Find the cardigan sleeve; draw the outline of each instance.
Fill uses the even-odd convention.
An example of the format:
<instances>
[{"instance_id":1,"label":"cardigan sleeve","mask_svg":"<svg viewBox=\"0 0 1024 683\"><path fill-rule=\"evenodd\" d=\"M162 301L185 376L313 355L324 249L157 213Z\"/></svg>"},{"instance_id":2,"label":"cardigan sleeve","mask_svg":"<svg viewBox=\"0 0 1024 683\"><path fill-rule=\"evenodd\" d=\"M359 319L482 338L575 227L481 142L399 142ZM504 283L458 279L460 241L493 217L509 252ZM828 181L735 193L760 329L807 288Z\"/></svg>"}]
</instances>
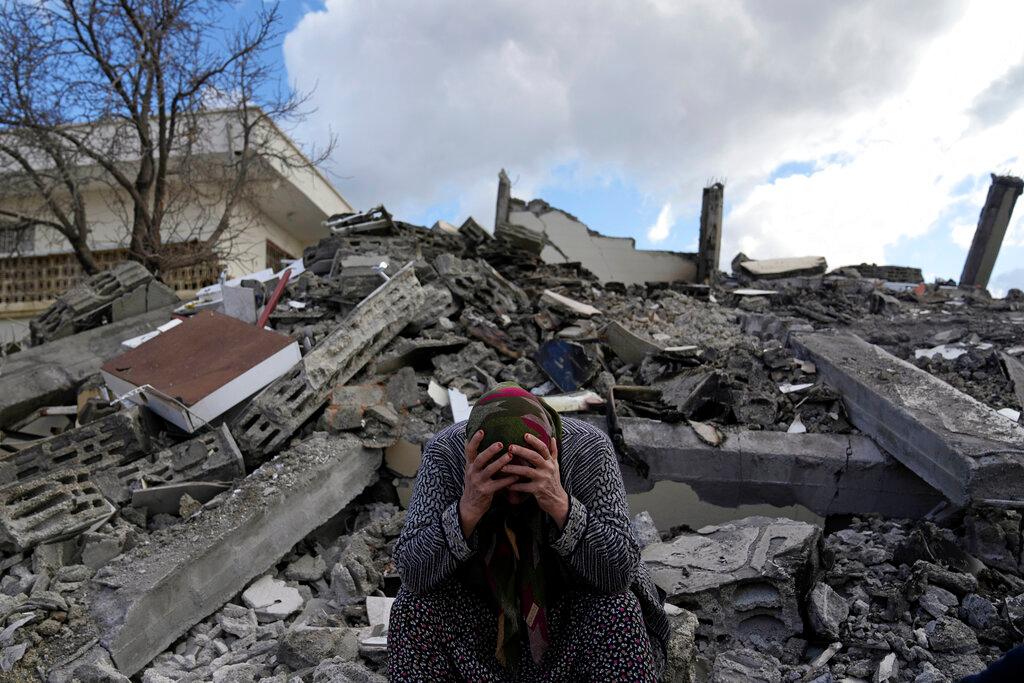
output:
<instances>
[{"instance_id":1,"label":"cardigan sleeve","mask_svg":"<svg viewBox=\"0 0 1024 683\"><path fill-rule=\"evenodd\" d=\"M457 567L475 552L476 542L475 533L468 542L463 535L458 515L458 503L462 492L464 447L457 424L442 431L425 448L401 535L394 551L394 558L404 586L417 593L429 591L436 588L453 574Z\"/></svg>"},{"instance_id":2,"label":"cardigan sleeve","mask_svg":"<svg viewBox=\"0 0 1024 683\"><path fill-rule=\"evenodd\" d=\"M563 484L570 498L570 509L565 527L554 535L551 545L566 561L578 575L599 591L611 593L627 590L636 577L640 560L640 549L631 532L626 494L613 447L605 435L589 425L580 425L565 442L566 454L561 457L566 467L563 473Z\"/></svg>"}]
</instances>

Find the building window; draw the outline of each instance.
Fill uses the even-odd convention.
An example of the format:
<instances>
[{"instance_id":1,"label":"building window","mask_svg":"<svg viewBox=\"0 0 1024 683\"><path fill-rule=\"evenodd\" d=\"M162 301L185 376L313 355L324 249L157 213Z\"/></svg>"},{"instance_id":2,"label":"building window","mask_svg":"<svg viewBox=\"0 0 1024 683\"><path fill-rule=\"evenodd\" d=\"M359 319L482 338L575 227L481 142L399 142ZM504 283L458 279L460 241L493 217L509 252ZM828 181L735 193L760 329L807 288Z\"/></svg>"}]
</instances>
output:
<instances>
[{"instance_id":1,"label":"building window","mask_svg":"<svg viewBox=\"0 0 1024 683\"><path fill-rule=\"evenodd\" d=\"M266 241L266 251L265 255L266 261L266 267L271 269L276 272L280 271L284 267L283 260L292 260L295 258L268 238Z\"/></svg>"},{"instance_id":2,"label":"building window","mask_svg":"<svg viewBox=\"0 0 1024 683\"><path fill-rule=\"evenodd\" d=\"M9 225L0 225L0 254L15 255L25 255L34 253L35 237L35 225L13 224Z\"/></svg>"}]
</instances>

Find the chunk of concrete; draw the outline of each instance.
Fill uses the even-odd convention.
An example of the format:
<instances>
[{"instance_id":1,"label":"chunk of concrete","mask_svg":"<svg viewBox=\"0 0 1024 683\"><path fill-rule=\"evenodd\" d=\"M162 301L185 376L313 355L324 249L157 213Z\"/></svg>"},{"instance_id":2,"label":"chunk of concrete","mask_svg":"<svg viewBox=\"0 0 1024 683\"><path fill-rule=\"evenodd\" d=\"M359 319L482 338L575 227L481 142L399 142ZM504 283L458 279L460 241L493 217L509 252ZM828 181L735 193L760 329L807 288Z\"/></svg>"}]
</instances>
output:
<instances>
[{"instance_id":1,"label":"chunk of concrete","mask_svg":"<svg viewBox=\"0 0 1024 683\"><path fill-rule=\"evenodd\" d=\"M820 377L841 392L850 419L856 427L873 438L883 448L959 506L972 501L1024 501L1024 427L1005 419L990 408L926 372L852 335L830 335L817 333L792 335L791 342L798 356L815 362Z\"/></svg>"},{"instance_id":2,"label":"chunk of concrete","mask_svg":"<svg viewBox=\"0 0 1024 683\"><path fill-rule=\"evenodd\" d=\"M839 638L841 625L847 620L850 611L849 605L845 598L839 595L826 583L817 582L809 595L807 604L809 621L814 632L820 636L835 640Z\"/></svg>"},{"instance_id":3,"label":"chunk of concrete","mask_svg":"<svg viewBox=\"0 0 1024 683\"><path fill-rule=\"evenodd\" d=\"M745 648L725 652L718 655L715 659L710 678L711 683L781 683L781 663L774 656Z\"/></svg>"},{"instance_id":4,"label":"chunk of concrete","mask_svg":"<svg viewBox=\"0 0 1024 683\"><path fill-rule=\"evenodd\" d=\"M249 586L242 594L242 600L256 615L260 620L273 621L281 620L303 608L304 600L298 590L269 575L264 575Z\"/></svg>"},{"instance_id":5,"label":"chunk of concrete","mask_svg":"<svg viewBox=\"0 0 1024 683\"><path fill-rule=\"evenodd\" d=\"M374 480L382 457L378 450L365 449L355 437L318 434L274 458L247 477L219 506L206 509L183 524L161 530L99 571L89 586L89 609L99 631L101 644L107 648L121 672L132 676L192 626L242 590L252 579L267 571L301 539L344 507Z\"/></svg>"},{"instance_id":6,"label":"chunk of concrete","mask_svg":"<svg viewBox=\"0 0 1024 683\"><path fill-rule=\"evenodd\" d=\"M804 630L799 607L801 597L806 594L818 566L818 546L822 531L816 526L783 518L749 517L728 524L704 527L695 533L684 533L670 542L650 544L641 553L656 584L667 593L667 601L693 611L701 621L699 631L708 637L728 636L742 639L755 635L780 643Z\"/></svg>"},{"instance_id":7,"label":"chunk of concrete","mask_svg":"<svg viewBox=\"0 0 1024 683\"><path fill-rule=\"evenodd\" d=\"M751 280L762 279L773 279L822 274L827 270L827 263L825 257L815 256L753 260L740 253L733 260L731 264L734 272L742 278Z\"/></svg>"},{"instance_id":8,"label":"chunk of concrete","mask_svg":"<svg viewBox=\"0 0 1024 683\"><path fill-rule=\"evenodd\" d=\"M628 493L649 491L657 481L666 480L685 482L694 488L701 500L718 505L732 507L743 504L802 505L821 515L876 513L894 517L921 518L944 499L938 492L864 436L831 434L792 434L764 431L726 431L724 443L717 447L707 444L694 429L685 424L671 424L640 418L620 418L619 423L626 451L648 465L647 477L641 477L633 467L623 467L623 477ZM603 417L591 422L604 429Z\"/></svg>"},{"instance_id":9,"label":"chunk of concrete","mask_svg":"<svg viewBox=\"0 0 1024 683\"><path fill-rule=\"evenodd\" d=\"M254 464L280 448L327 400L334 386L348 381L387 345L414 316L423 299L422 289L415 275L413 264L409 263L358 305L333 332L304 357L300 363L257 395L231 423L233 433L246 458Z\"/></svg>"},{"instance_id":10,"label":"chunk of concrete","mask_svg":"<svg viewBox=\"0 0 1024 683\"><path fill-rule=\"evenodd\" d=\"M74 468L49 473L31 480L0 487L0 544L22 550L33 547L41 543L52 542L73 536L94 525L101 523L115 512L114 506L107 501L90 479L88 469Z\"/></svg>"},{"instance_id":11,"label":"chunk of concrete","mask_svg":"<svg viewBox=\"0 0 1024 683\"><path fill-rule=\"evenodd\" d=\"M102 364L122 351L121 340L154 331L172 315L173 307L165 307L124 321L111 323L8 356L3 371L4 392L0 392L0 427L7 427L42 406L75 404L75 390L84 380L98 372Z\"/></svg>"}]
</instances>

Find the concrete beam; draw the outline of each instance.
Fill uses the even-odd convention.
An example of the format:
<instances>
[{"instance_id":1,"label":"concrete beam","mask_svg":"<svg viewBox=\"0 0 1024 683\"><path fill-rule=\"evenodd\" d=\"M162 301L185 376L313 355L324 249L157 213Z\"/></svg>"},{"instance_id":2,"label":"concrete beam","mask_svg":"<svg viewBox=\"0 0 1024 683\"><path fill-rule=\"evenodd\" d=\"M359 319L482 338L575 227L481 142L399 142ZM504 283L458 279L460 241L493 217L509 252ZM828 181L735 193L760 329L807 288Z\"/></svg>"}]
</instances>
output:
<instances>
[{"instance_id":1,"label":"concrete beam","mask_svg":"<svg viewBox=\"0 0 1024 683\"><path fill-rule=\"evenodd\" d=\"M348 381L372 359L414 318L425 297L411 262L360 303L339 325L335 330L304 357L302 361L256 396L231 422L231 431L251 466L277 450L318 410L325 404L334 385Z\"/></svg>"},{"instance_id":2,"label":"concrete beam","mask_svg":"<svg viewBox=\"0 0 1024 683\"><path fill-rule=\"evenodd\" d=\"M720 183L715 183L703 189L699 234L697 268L697 282L704 283L710 283L717 278L721 247L722 227L722 218L724 199L724 185Z\"/></svg>"},{"instance_id":3,"label":"concrete beam","mask_svg":"<svg viewBox=\"0 0 1024 683\"><path fill-rule=\"evenodd\" d=\"M494 227L496 232L499 225L508 223L510 215L511 187L510 179L503 168L499 174L498 188L497 192L496 205L495 222Z\"/></svg>"},{"instance_id":4,"label":"concrete beam","mask_svg":"<svg viewBox=\"0 0 1024 683\"><path fill-rule=\"evenodd\" d=\"M1012 501L1024 507L1024 427L1006 419L987 406L922 370L852 335L793 334L790 341L798 357L815 362L820 377L841 392L850 419L856 427L873 438L879 445L959 506L973 501Z\"/></svg>"},{"instance_id":5,"label":"concrete beam","mask_svg":"<svg viewBox=\"0 0 1024 683\"><path fill-rule=\"evenodd\" d=\"M40 407L51 405L75 404L75 391L79 384L91 375L98 373L102 364L123 351L120 346L122 340L150 332L171 318L173 307L165 307L131 318L99 327L19 352L8 357L0 375L0 428L7 427Z\"/></svg>"},{"instance_id":6,"label":"concrete beam","mask_svg":"<svg viewBox=\"0 0 1024 683\"><path fill-rule=\"evenodd\" d=\"M344 507L375 479L381 460L381 451L364 448L355 437L332 437L319 432L305 442L281 454L251 474L217 507L205 509L183 524L153 533L148 540L112 561L97 573L88 588L89 611L98 629L100 642L110 653L120 672L132 676L185 632L244 589L249 582L269 569L300 540Z\"/></svg>"},{"instance_id":7,"label":"concrete beam","mask_svg":"<svg viewBox=\"0 0 1024 683\"><path fill-rule=\"evenodd\" d=\"M980 213L976 230L962 273L959 284L963 286L987 287L988 282L999 252L1017 199L1024 191L1024 180L1013 176L993 176L986 201Z\"/></svg>"},{"instance_id":8,"label":"concrete beam","mask_svg":"<svg viewBox=\"0 0 1024 683\"><path fill-rule=\"evenodd\" d=\"M872 440L862 435L802 434L762 431L728 432L720 447L709 446L685 423L671 424L640 418L619 418L626 448L650 467L647 476L642 478L629 464L622 467L627 493L640 493L651 489L657 481L666 480L687 483L704 502L727 507L764 503L782 507L799 504L820 515L878 513L888 517L921 518L943 500L942 495L893 458L879 449Z\"/></svg>"}]
</instances>

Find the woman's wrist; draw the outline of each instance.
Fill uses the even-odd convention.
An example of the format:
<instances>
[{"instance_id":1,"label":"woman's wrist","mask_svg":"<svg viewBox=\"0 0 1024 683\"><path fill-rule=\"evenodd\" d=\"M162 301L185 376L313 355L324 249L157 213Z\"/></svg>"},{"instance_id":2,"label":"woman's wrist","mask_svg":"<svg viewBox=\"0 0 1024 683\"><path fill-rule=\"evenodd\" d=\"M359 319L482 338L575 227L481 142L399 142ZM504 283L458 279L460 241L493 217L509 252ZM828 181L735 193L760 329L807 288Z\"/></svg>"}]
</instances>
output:
<instances>
[{"instance_id":1,"label":"woman's wrist","mask_svg":"<svg viewBox=\"0 0 1024 683\"><path fill-rule=\"evenodd\" d=\"M457 508L458 516L460 525L464 538L468 541L479 522L480 517L473 514L467 511L467 507L464 498L460 498Z\"/></svg>"},{"instance_id":2,"label":"woman's wrist","mask_svg":"<svg viewBox=\"0 0 1024 683\"><path fill-rule=\"evenodd\" d=\"M567 492L562 489L558 497L548 511L549 517L550 515L560 531L564 529L568 519L570 504L570 500Z\"/></svg>"}]
</instances>

